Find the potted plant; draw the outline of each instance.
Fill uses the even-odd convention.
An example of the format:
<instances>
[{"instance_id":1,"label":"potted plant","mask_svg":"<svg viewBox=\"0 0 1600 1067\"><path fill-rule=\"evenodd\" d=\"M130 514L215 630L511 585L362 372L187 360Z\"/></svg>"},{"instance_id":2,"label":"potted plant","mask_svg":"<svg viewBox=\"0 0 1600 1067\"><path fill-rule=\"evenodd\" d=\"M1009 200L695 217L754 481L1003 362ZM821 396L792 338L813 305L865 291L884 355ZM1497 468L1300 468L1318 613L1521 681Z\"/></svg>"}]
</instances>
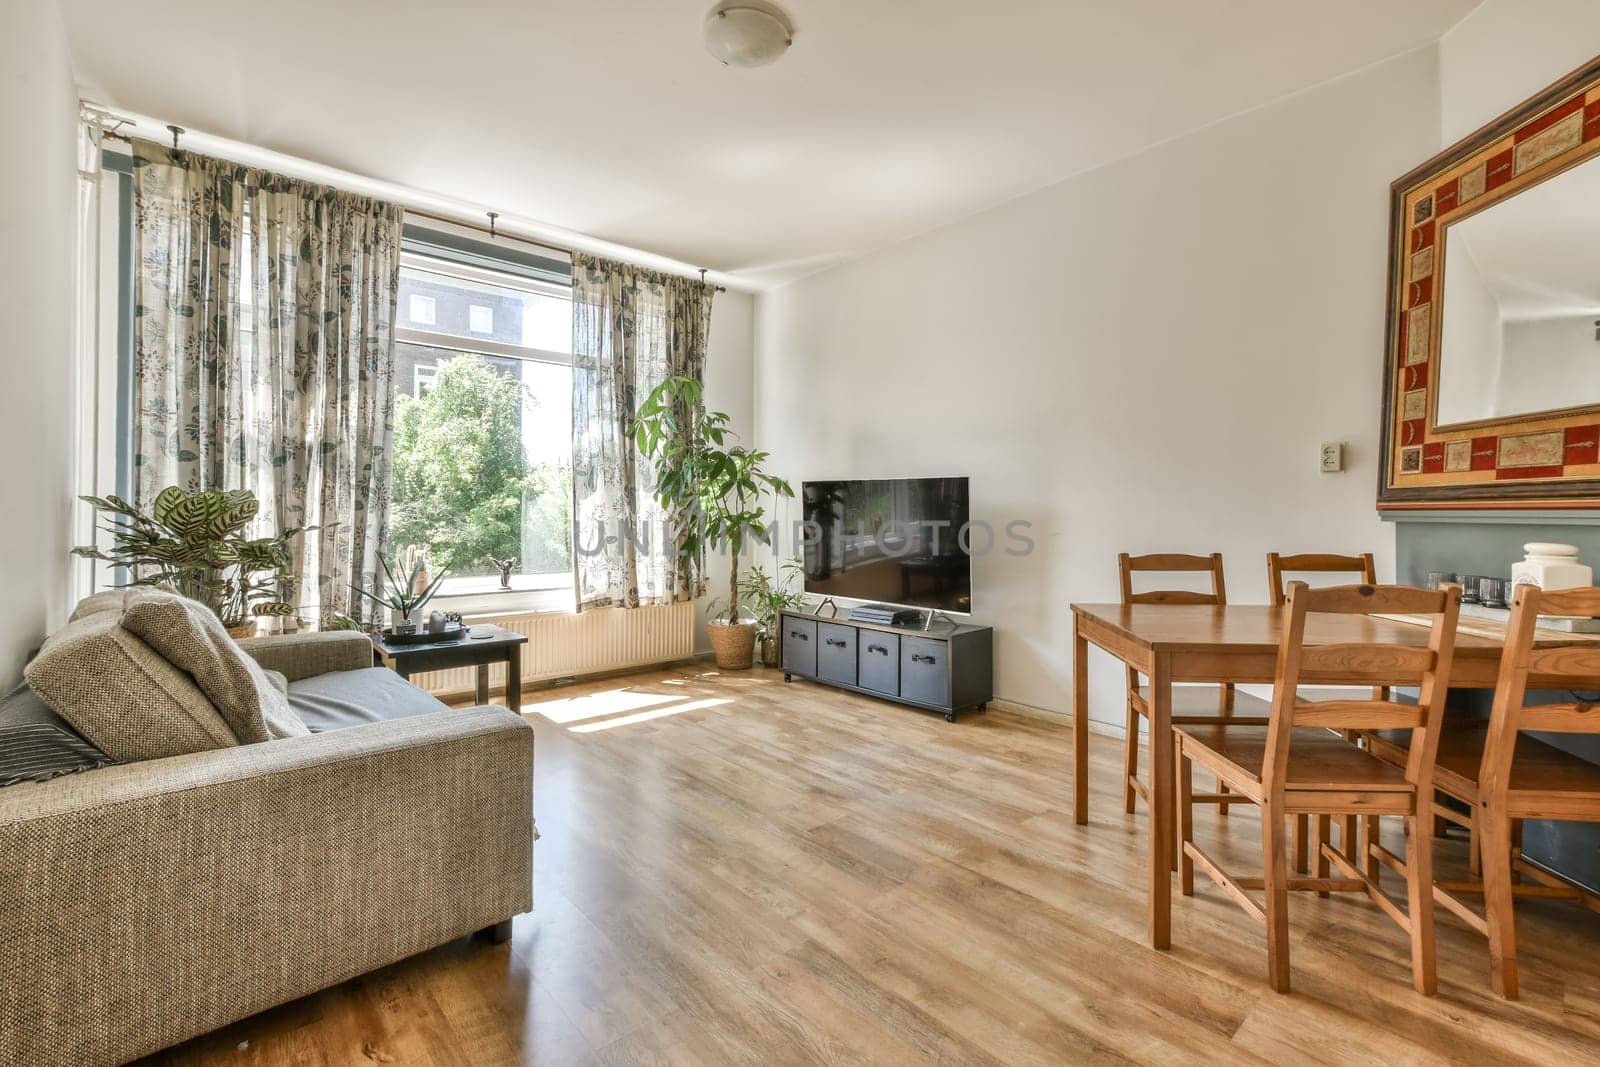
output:
<instances>
[{"instance_id":1,"label":"potted plant","mask_svg":"<svg viewBox=\"0 0 1600 1067\"><path fill-rule=\"evenodd\" d=\"M390 563L388 558L380 555L380 561L387 583L387 588L376 594L354 585L350 586L355 592L378 606L389 610L393 629L399 634L415 633L420 620L421 609L432 599L448 572L442 570L430 580L418 581L419 577L426 574L425 556L418 552L409 571L404 572L403 580Z\"/></svg>"},{"instance_id":2,"label":"potted plant","mask_svg":"<svg viewBox=\"0 0 1600 1067\"><path fill-rule=\"evenodd\" d=\"M804 606L804 595L790 588L803 570L798 560L791 560L778 565L776 576L769 575L761 565L752 566L740 585L740 597L755 616L757 640L763 665L770 667L777 665L778 655L777 633L779 612Z\"/></svg>"},{"instance_id":3,"label":"potted plant","mask_svg":"<svg viewBox=\"0 0 1600 1067\"><path fill-rule=\"evenodd\" d=\"M675 519L678 551L694 567L700 566L706 551L726 548L729 556L729 597L724 618L719 604L716 621L708 622L708 633L719 669L748 669L752 663L757 624L740 619L739 555L749 541L770 542L761 500L767 493L788 498L795 494L787 482L762 470L770 453L743 448L727 425L731 418L726 413L705 411L701 384L690 377L672 376L653 389L637 409L634 431L638 450L657 465L656 497Z\"/></svg>"},{"instance_id":4,"label":"potted plant","mask_svg":"<svg viewBox=\"0 0 1600 1067\"><path fill-rule=\"evenodd\" d=\"M147 514L117 496L82 498L110 520L100 528L112 536L113 547L86 546L73 549L74 555L101 560L129 570L132 585L162 585L211 608L233 636L247 636L255 631L258 617L293 615L292 578L286 572L292 561L286 542L305 529L290 529L278 537L246 538L242 532L258 515L260 501L248 490L206 490L190 492L171 485L158 493Z\"/></svg>"}]
</instances>

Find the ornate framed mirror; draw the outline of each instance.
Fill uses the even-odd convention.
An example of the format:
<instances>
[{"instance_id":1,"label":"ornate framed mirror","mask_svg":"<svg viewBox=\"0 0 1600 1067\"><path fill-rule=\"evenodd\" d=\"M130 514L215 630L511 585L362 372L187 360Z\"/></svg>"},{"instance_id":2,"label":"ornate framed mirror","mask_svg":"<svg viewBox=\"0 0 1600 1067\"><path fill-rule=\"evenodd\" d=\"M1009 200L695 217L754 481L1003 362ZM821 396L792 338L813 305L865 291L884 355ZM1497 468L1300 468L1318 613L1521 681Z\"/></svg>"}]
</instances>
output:
<instances>
[{"instance_id":1,"label":"ornate framed mirror","mask_svg":"<svg viewBox=\"0 0 1600 1067\"><path fill-rule=\"evenodd\" d=\"M1595 60L1394 182L1391 188L1391 247L1382 449L1379 508L1600 507L1600 159L1600 59Z\"/></svg>"}]
</instances>

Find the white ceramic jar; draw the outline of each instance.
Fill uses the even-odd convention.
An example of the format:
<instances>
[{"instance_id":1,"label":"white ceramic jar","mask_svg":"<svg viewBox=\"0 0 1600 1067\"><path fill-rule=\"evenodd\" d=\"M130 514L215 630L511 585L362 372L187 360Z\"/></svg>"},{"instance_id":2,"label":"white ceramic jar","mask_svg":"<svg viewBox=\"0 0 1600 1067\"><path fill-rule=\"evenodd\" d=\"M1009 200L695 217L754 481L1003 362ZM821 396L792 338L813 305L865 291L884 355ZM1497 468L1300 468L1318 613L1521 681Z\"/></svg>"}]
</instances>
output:
<instances>
[{"instance_id":1,"label":"white ceramic jar","mask_svg":"<svg viewBox=\"0 0 1600 1067\"><path fill-rule=\"evenodd\" d=\"M1592 586L1593 582L1592 567L1578 562L1578 547L1570 544L1534 542L1523 545L1527 557L1512 566L1512 585L1531 584L1549 591Z\"/></svg>"}]
</instances>

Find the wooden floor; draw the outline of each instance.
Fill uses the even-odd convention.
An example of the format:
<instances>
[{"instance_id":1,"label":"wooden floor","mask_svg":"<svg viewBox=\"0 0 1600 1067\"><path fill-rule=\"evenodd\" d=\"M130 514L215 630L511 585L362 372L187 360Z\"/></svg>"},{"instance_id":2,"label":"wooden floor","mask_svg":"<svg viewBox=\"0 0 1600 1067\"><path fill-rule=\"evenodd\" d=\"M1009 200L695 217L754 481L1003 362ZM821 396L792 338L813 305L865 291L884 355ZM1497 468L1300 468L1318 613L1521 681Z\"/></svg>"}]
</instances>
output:
<instances>
[{"instance_id":1,"label":"wooden floor","mask_svg":"<svg viewBox=\"0 0 1600 1067\"><path fill-rule=\"evenodd\" d=\"M1483 941L1440 911L1440 996L1412 992L1404 937L1364 898L1292 896L1293 995L1267 990L1262 934L1222 892L1202 883L1194 900L1176 897L1172 952L1144 946L1144 817L1123 815L1116 782L1120 741L1092 738L1092 825L1072 824L1069 728L992 710L948 726L939 717L759 672L727 675L691 667L539 694L527 709L538 730L536 912L517 919L511 945L452 944L194 1041L152 1061L179 1064L662 1064L1203 1062L1578 1063L1600 1059L1600 922L1575 906L1532 900L1521 911L1524 1001L1508 1005L1489 994ZM1258 822L1249 810L1197 816L1197 837L1234 864L1258 862Z\"/></svg>"}]
</instances>

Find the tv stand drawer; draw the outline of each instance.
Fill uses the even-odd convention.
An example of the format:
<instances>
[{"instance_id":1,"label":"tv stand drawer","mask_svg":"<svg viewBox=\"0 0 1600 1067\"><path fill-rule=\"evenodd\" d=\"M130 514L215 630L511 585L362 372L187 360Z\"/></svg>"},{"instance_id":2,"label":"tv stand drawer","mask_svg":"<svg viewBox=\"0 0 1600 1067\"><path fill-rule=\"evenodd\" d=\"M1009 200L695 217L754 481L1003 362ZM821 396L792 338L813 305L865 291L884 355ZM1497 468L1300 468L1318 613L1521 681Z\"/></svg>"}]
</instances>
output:
<instances>
[{"instance_id":1,"label":"tv stand drawer","mask_svg":"<svg viewBox=\"0 0 1600 1067\"><path fill-rule=\"evenodd\" d=\"M814 620L782 616L782 664L784 672L813 677L817 675L817 629L818 623Z\"/></svg>"},{"instance_id":2,"label":"tv stand drawer","mask_svg":"<svg viewBox=\"0 0 1600 1067\"><path fill-rule=\"evenodd\" d=\"M899 694L903 699L940 707L950 706L949 673L949 644L944 641L908 636L901 638L900 685Z\"/></svg>"},{"instance_id":3,"label":"tv stand drawer","mask_svg":"<svg viewBox=\"0 0 1600 1067\"><path fill-rule=\"evenodd\" d=\"M863 630L859 636L859 687L890 696L898 696L900 689L900 636L869 630Z\"/></svg>"},{"instance_id":4,"label":"tv stand drawer","mask_svg":"<svg viewBox=\"0 0 1600 1067\"><path fill-rule=\"evenodd\" d=\"M858 631L853 627L819 621L817 625L819 643L817 649L817 678L851 686L857 685L857 663Z\"/></svg>"}]
</instances>

